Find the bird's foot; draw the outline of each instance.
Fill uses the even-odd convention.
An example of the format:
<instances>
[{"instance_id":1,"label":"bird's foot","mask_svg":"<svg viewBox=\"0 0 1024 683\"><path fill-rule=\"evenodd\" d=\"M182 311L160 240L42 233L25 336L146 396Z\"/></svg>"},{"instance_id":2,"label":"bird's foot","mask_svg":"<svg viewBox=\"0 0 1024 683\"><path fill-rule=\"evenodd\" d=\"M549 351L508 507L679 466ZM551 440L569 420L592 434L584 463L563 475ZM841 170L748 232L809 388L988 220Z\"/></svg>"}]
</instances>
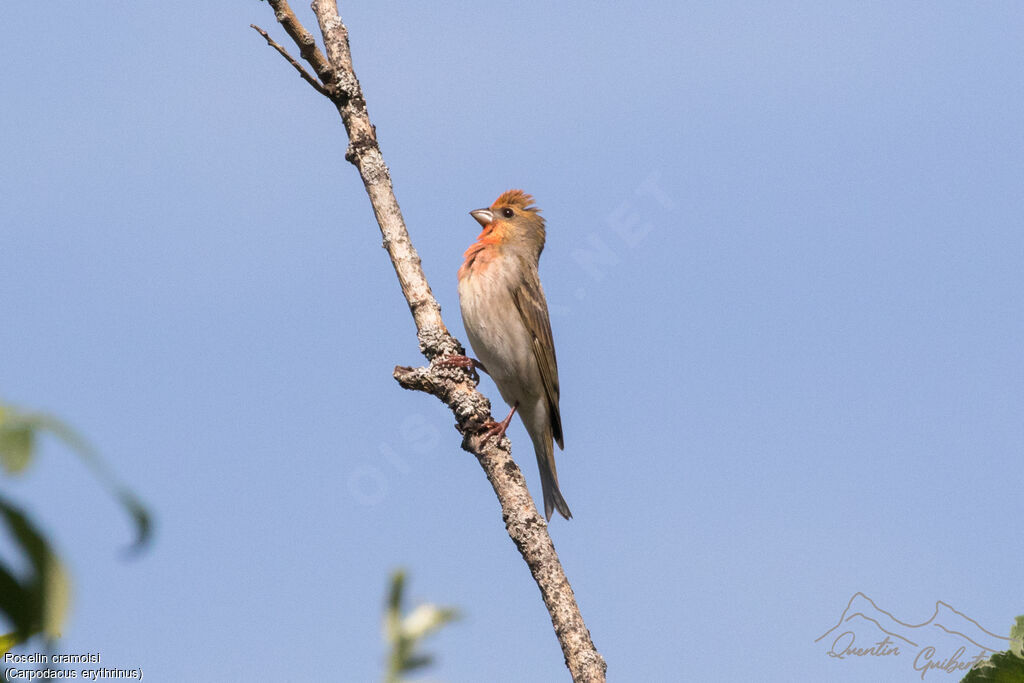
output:
<instances>
[{"instance_id":1,"label":"bird's foot","mask_svg":"<svg viewBox=\"0 0 1024 683\"><path fill-rule=\"evenodd\" d=\"M512 409L507 417L501 422L488 421L482 425L481 429L487 430L483 435L484 441L492 437L497 437L499 441L504 435L518 406L516 404Z\"/></svg>"},{"instance_id":2,"label":"bird's foot","mask_svg":"<svg viewBox=\"0 0 1024 683\"><path fill-rule=\"evenodd\" d=\"M457 367L469 370L472 377L478 384L480 378L477 370L487 373L485 366L479 361L473 358L462 355L452 355L441 359L435 362L435 366L445 368Z\"/></svg>"}]
</instances>

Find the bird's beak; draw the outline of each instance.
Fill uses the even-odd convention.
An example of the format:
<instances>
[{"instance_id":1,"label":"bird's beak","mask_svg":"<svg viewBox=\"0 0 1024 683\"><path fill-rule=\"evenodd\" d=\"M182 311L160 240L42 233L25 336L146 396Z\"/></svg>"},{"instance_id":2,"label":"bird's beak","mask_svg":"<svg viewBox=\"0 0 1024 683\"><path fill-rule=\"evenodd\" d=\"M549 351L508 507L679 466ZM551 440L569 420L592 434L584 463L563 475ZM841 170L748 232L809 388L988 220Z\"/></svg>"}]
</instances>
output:
<instances>
[{"instance_id":1,"label":"bird's beak","mask_svg":"<svg viewBox=\"0 0 1024 683\"><path fill-rule=\"evenodd\" d=\"M471 216L484 227L493 222L493 213L488 209L478 209L470 212Z\"/></svg>"}]
</instances>

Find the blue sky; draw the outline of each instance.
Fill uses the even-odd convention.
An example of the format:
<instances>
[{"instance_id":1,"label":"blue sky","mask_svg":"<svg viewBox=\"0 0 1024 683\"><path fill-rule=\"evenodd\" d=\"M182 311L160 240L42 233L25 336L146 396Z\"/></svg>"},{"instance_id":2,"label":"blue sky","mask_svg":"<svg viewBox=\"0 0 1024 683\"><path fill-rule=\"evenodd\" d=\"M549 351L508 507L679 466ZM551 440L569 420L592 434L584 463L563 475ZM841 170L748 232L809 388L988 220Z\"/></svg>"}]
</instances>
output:
<instances>
[{"instance_id":1,"label":"blue sky","mask_svg":"<svg viewBox=\"0 0 1024 683\"><path fill-rule=\"evenodd\" d=\"M828 657L823 635L859 591L905 623L927 622L940 599L1000 635L1024 609L1015 539L1021 513L1024 376L1024 132L1024 8L1018 3L654 3L629 11L612 4L342 3L354 60L410 232L450 329L463 340L454 273L479 228L467 214L513 186L533 193L549 224L541 266L559 357L566 450L558 454L559 477L575 518L550 528L589 627L614 680L920 680L909 652L897 657ZM459 448L451 416L434 398L400 390L390 376L393 365L420 363L412 324L355 170L342 158L346 143L338 114L247 26L255 22L286 42L266 3L68 5L53 13L25 1L7 5L0 49L0 137L1 399L58 414L83 432L154 511L158 528L151 551L128 563L117 554L131 536L126 519L74 458L51 442L25 478L1 481L5 492L35 511L73 571L76 597L62 648L101 653L105 666L141 667L149 680L374 680L382 669L381 610L387 573L403 565L411 574L411 598L457 605L466 617L430 642L440 661L428 678L451 681L567 680L562 658L535 585L505 533L496 501L477 463ZM519 421L509 435L532 490L540 480ZM960 679L932 671L925 680Z\"/></svg>"}]
</instances>

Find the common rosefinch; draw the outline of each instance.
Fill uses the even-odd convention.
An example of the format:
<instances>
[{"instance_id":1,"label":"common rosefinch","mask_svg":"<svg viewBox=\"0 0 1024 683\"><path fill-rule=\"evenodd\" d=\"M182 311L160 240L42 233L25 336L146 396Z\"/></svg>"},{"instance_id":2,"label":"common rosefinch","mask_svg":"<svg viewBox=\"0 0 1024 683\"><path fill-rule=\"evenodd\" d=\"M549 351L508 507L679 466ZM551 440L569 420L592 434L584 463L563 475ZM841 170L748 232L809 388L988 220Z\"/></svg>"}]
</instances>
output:
<instances>
[{"instance_id":1,"label":"common rosefinch","mask_svg":"<svg viewBox=\"0 0 1024 683\"><path fill-rule=\"evenodd\" d=\"M458 273L458 289L464 325L471 345L485 371L492 377L503 398L513 409L501 424L491 424L491 434L501 437L517 409L533 444L540 472L546 518L550 520L554 508L567 520L571 513L559 489L554 456L553 440L564 449L559 407L559 379L547 305L538 274L539 258L545 244L545 223L531 197L520 190L511 190L501 195L489 208L469 212L484 228L477 240L465 253L465 260Z\"/></svg>"}]
</instances>

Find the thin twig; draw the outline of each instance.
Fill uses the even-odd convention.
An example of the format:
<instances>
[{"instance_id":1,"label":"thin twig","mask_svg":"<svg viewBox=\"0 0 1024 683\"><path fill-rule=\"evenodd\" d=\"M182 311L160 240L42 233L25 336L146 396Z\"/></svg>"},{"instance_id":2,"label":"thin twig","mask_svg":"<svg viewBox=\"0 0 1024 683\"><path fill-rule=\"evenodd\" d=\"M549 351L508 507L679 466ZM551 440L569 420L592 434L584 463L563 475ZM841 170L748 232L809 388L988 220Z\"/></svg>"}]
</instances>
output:
<instances>
[{"instance_id":1,"label":"thin twig","mask_svg":"<svg viewBox=\"0 0 1024 683\"><path fill-rule=\"evenodd\" d=\"M266 40L268 44L274 48L298 71L302 78L323 95L329 98L332 96L319 81L305 70L303 66L299 63L279 44L270 37L266 31L254 24L250 24L251 28L255 29Z\"/></svg>"},{"instance_id":2,"label":"thin twig","mask_svg":"<svg viewBox=\"0 0 1024 683\"><path fill-rule=\"evenodd\" d=\"M358 168L383 237L384 243L415 322L420 349L431 365L419 368L395 367L394 377L403 388L427 392L441 399L455 415L459 432L463 435L462 447L476 456L498 498L507 531L522 556L540 590L573 681L605 682L606 663L595 647L549 535L546 522L529 493L523 475L511 457L509 440L486 439L480 427L491 419L489 400L476 390L476 381L467 370L434 362L451 355L465 355L462 345L449 333L441 317L440 308L423 273L419 257L410 240L367 110L365 100L353 69L347 31L338 14L336 0L313 0L312 7L321 28L329 65L315 60L324 56L318 52L302 55L336 96L328 95L339 111L350 140L346 158ZM279 21L300 47L313 45L311 34L299 23L284 0L269 0Z\"/></svg>"},{"instance_id":3,"label":"thin twig","mask_svg":"<svg viewBox=\"0 0 1024 683\"><path fill-rule=\"evenodd\" d=\"M330 87L334 79L334 70L325 56L316 45L315 38L300 22L286 0L267 0L275 13L275 17L299 48L301 57L312 66L314 71L323 83Z\"/></svg>"}]
</instances>

